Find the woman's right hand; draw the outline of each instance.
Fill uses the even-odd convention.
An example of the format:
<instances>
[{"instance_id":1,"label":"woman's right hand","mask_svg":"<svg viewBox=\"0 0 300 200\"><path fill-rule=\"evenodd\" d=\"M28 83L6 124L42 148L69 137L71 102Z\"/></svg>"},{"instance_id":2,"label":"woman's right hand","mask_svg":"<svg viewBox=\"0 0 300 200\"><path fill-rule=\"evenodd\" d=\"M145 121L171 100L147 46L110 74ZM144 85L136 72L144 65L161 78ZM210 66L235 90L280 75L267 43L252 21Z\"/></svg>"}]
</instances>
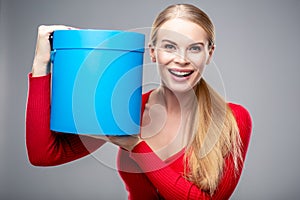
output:
<instances>
[{"instance_id":1,"label":"woman's right hand","mask_svg":"<svg viewBox=\"0 0 300 200\"><path fill-rule=\"evenodd\" d=\"M38 76L42 76L47 75L50 71L50 63L49 65L50 59L50 53L51 49L49 37L55 30L70 30L77 29L72 27L63 25L50 25L48 26L44 25L40 25L38 29L38 34L37 38L35 54L33 64L32 71L32 75L33 77Z\"/></svg>"}]
</instances>

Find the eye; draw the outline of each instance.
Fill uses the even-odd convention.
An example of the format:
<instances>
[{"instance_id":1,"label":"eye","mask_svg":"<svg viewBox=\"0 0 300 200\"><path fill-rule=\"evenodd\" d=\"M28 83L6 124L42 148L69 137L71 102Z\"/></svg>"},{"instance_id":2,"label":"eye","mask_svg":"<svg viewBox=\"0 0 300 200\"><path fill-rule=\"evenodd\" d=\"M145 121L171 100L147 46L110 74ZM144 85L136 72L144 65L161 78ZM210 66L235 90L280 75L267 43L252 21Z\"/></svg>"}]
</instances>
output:
<instances>
[{"instance_id":1,"label":"eye","mask_svg":"<svg viewBox=\"0 0 300 200\"><path fill-rule=\"evenodd\" d=\"M163 48L168 51L172 51L176 50L176 49L175 45L171 44L166 44L162 46L164 47Z\"/></svg>"},{"instance_id":2,"label":"eye","mask_svg":"<svg viewBox=\"0 0 300 200\"><path fill-rule=\"evenodd\" d=\"M189 51L193 53L197 53L201 51L201 47L199 46L191 46L189 49Z\"/></svg>"}]
</instances>

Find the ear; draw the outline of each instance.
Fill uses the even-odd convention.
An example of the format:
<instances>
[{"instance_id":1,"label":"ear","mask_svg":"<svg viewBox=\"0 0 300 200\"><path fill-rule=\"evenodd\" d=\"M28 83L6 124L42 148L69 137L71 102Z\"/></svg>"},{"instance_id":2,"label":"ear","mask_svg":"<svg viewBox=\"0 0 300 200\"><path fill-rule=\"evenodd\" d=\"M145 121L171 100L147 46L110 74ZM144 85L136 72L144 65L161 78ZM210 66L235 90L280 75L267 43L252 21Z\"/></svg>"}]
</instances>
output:
<instances>
[{"instance_id":1,"label":"ear","mask_svg":"<svg viewBox=\"0 0 300 200\"><path fill-rule=\"evenodd\" d=\"M152 62L156 62L155 47L150 43L148 44L150 57Z\"/></svg>"},{"instance_id":2,"label":"ear","mask_svg":"<svg viewBox=\"0 0 300 200\"><path fill-rule=\"evenodd\" d=\"M214 52L216 46L214 45L209 49L209 53L208 58L206 62L207 65L210 64L211 61L213 56Z\"/></svg>"}]
</instances>

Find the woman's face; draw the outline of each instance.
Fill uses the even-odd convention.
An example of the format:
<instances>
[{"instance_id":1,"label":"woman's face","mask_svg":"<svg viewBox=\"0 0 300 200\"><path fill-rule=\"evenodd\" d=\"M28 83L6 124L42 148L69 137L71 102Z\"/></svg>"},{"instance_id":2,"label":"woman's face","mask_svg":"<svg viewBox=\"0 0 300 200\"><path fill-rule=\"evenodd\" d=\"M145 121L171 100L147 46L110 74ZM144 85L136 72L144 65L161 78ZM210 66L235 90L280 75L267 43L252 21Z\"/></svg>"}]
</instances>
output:
<instances>
[{"instance_id":1,"label":"woman's face","mask_svg":"<svg viewBox=\"0 0 300 200\"><path fill-rule=\"evenodd\" d=\"M163 86L165 86L175 92L185 92L191 90L200 81L205 65L209 63L215 47L209 49L207 35L202 27L190 21L178 18L174 18L164 23L159 29L157 35L155 47L150 47L150 55L153 61L157 62L158 67Z\"/></svg>"}]
</instances>

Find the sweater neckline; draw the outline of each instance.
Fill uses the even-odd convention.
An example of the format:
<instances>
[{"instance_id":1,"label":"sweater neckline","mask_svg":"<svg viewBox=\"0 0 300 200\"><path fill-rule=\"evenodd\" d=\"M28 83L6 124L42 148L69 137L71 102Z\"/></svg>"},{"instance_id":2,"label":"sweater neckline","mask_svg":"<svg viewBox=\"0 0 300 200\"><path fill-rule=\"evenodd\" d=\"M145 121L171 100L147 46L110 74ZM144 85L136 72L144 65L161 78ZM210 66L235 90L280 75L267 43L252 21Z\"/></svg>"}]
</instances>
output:
<instances>
[{"instance_id":1,"label":"sweater neckline","mask_svg":"<svg viewBox=\"0 0 300 200\"><path fill-rule=\"evenodd\" d=\"M185 148L182 149L171 156L167 158L164 160L162 161L167 164L173 163L183 156L185 151ZM145 107L148 102L149 98L151 94L154 90L154 89L151 90L143 94L142 101L142 109L141 116L142 114L141 118L142 117L145 109Z\"/></svg>"}]
</instances>

